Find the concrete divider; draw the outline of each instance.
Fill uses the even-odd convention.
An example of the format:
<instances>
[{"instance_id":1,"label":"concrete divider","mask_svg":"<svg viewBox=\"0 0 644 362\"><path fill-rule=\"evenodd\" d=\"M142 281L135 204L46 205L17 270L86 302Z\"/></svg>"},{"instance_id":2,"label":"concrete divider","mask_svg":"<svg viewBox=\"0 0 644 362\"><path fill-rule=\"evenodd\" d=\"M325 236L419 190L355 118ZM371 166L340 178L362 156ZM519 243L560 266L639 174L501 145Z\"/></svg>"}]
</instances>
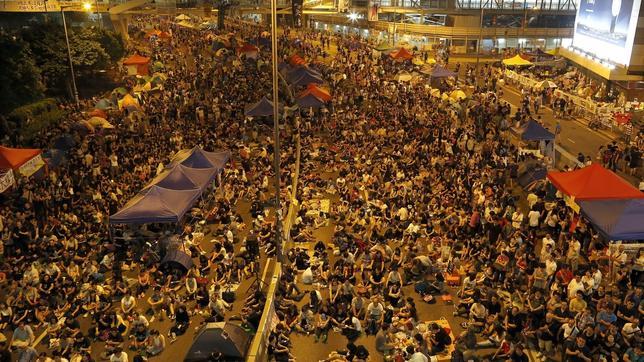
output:
<instances>
[{"instance_id":1,"label":"concrete divider","mask_svg":"<svg viewBox=\"0 0 644 362\"><path fill-rule=\"evenodd\" d=\"M277 262L274 265L266 294L266 302L263 310L261 319L256 333L253 339L246 357L247 362L260 362L268 361L268 339L277 319L275 307L274 303L275 299L275 295L281 275L281 263Z\"/></svg>"}]
</instances>

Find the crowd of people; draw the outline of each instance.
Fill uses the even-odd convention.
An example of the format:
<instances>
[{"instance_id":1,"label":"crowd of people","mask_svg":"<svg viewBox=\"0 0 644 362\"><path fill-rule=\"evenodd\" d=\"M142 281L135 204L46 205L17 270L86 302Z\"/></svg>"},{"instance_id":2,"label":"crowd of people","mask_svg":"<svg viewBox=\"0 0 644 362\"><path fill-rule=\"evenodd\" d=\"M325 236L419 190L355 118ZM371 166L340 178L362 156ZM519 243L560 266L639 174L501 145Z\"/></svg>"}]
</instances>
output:
<instances>
[{"instance_id":1,"label":"crowd of people","mask_svg":"<svg viewBox=\"0 0 644 362\"><path fill-rule=\"evenodd\" d=\"M233 20L221 31L181 28L154 17L141 17L129 28L138 50L167 65L167 78L160 91L140 94L141 112L109 111L117 130L87 135L74 127L94 101L84 101L82 110L69 106L69 121L42 134L31 146L47 148L62 134L71 134L77 144L67 152L67 164L38 178L22 181L0 211L2 238L0 319L5 356L12 352L22 361L90 361L102 358L120 362L162 355L170 343L203 321L230 320L231 299L227 289L249 279L260 267L259 262L280 252L272 233L276 214L286 216L296 165L297 141L301 147L299 177L295 188L299 206L289 215L291 243L287 250L275 300L278 321L269 335L269 355L277 361L307 360L293 348L293 332L323 345L334 332L347 338L346 350L329 351L328 361L394 360L420 362L437 355L459 361L474 359L528 361L527 349L538 349L540 359L642 361L641 332L643 255L629 255L623 246L610 248L583 219L577 219L553 190L545 185L526 194L512 186L521 157L502 126L515 116L494 84L479 85L466 100L456 101L432 97L426 84L395 82L391 76L414 65L395 61L385 54L377 56L361 38L316 32L281 31L278 43L282 62L297 52L324 78L334 99L322 108L289 112L283 119L280 181L283 204L270 208L273 150L270 130L244 116L244 107L270 93L270 53L264 48L256 60L230 55L216 56L211 35L231 36L232 47L241 40L260 44L264 28ZM116 241L110 241L107 219L166 165L176 151L198 145L207 150L231 150L233 155L211 197L204 199L192 213L194 222L178 229L152 225L138 231L116 228ZM164 272L140 235L159 234L160 253L185 245L196 265L184 274ZM239 319L249 331L257 329L266 298L260 288L246 295L237 292ZM172 39L149 42L142 34L152 26L172 31ZM441 319L426 304L454 303L454 315ZM375 345L366 345L368 335L375 335ZM330 230L326 243L319 229Z\"/></svg>"}]
</instances>

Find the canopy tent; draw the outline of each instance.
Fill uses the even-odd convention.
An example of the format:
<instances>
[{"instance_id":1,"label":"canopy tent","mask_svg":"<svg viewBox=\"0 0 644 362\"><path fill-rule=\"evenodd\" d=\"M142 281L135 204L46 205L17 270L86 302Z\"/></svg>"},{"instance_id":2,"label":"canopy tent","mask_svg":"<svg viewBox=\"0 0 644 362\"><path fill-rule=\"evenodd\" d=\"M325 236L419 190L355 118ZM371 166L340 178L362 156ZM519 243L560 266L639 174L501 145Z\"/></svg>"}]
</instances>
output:
<instances>
[{"instance_id":1,"label":"canopy tent","mask_svg":"<svg viewBox=\"0 0 644 362\"><path fill-rule=\"evenodd\" d=\"M390 53L389 55L395 60L401 61L414 59L413 58L413 54L404 48L402 48L402 47L397 50Z\"/></svg>"},{"instance_id":2,"label":"canopy tent","mask_svg":"<svg viewBox=\"0 0 644 362\"><path fill-rule=\"evenodd\" d=\"M13 173L13 170L9 169L4 169L6 170L0 170L0 193L2 193L10 188L14 185L15 181Z\"/></svg>"},{"instance_id":3,"label":"canopy tent","mask_svg":"<svg viewBox=\"0 0 644 362\"><path fill-rule=\"evenodd\" d=\"M310 94L323 101L326 102L331 101L332 97L329 91L325 88L319 86L315 84L310 84L306 87L308 88L302 92L299 96L300 98Z\"/></svg>"},{"instance_id":4,"label":"canopy tent","mask_svg":"<svg viewBox=\"0 0 644 362\"><path fill-rule=\"evenodd\" d=\"M431 73L431 78L441 78L456 77L457 73L450 71L447 69L441 66L435 66Z\"/></svg>"},{"instance_id":5,"label":"canopy tent","mask_svg":"<svg viewBox=\"0 0 644 362\"><path fill-rule=\"evenodd\" d=\"M579 203L582 213L595 227L603 236L610 240L644 240L644 199L625 199L621 200L603 200L581 201Z\"/></svg>"},{"instance_id":6,"label":"canopy tent","mask_svg":"<svg viewBox=\"0 0 644 362\"><path fill-rule=\"evenodd\" d=\"M507 66L525 66L532 65L533 63L523 58L519 55L517 53L517 55L511 58L504 59L502 62Z\"/></svg>"},{"instance_id":7,"label":"canopy tent","mask_svg":"<svg viewBox=\"0 0 644 362\"><path fill-rule=\"evenodd\" d=\"M306 86L313 83L314 84L321 84L324 82L321 77L315 75L311 73L307 72L291 82L291 85L296 86Z\"/></svg>"},{"instance_id":8,"label":"canopy tent","mask_svg":"<svg viewBox=\"0 0 644 362\"><path fill-rule=\"evenodd\" d=\"M91 117L87 122L95 128L99 128L110 129L116 128L112 124L105 119L101 117L98 117L94 116L96 117Z\"/></svg>"},{"instance_id":9,"label":"canopy tent","mask_svg":"<svg viewBox=\"0 0 644 362\"><path fill-rule=\"evenodd\" d=\"M644 198L644 194L629 183L611 171L606 169L598 164L591 164L591 165L574 171L562 172L556 172L552 171L548 173L547 177L555 186L559 190L563 193L573 197L577 200L618 199L639 198Z\"/></svg>"},{"instance_id":10,"label":"canopy tent","mask_svg":"<svg viewBox=\"0 0 644 362\"><path fill-rule=\"evenodd\" d=\"M186 354L183 360L185 362L198 362L207 361L210 355L214 353L218 353L227 361L245 361L248 350L252 341L252 336L247 333L242 327L228 322L220 322L218 323L207 323L204 327L196 336L192 345Z\"/></svg>"},{"instance_id":11,"label":"canopy tent","mask_svg":"<svg viewBox=\"0 0 644 362\"><path fill-rule=\"evenodd\" d=\"M219 172L223 169L227 161L230 159L231 155L230 151L225 150L221 151L209 152L195 146L194 148L181 150L174 155L170 163L170 167L179 164L190 168L203 169L215 168Z\"/></svg>"},{"instance_id":12,"label":"canopy tent","mask_svg":"<svg viewBox=\"0 0 644 362\"><path fill-rule=\"evenodd\" d=\"M324 106L324 102L320 99L319 99L312 94L308 94L296 99L296 102L300 107L305 108L312 108L316 109L320 108Z\"/></svg>"},{"instance_id":13,"label":"canopy tent","mask_svg":"<svg viewBox=\"0 0 644 362\"><path fill-rule=\"evenodd\" d=\"M532 120L527 123L522 132L521 137L523 140L532 141L537 141L548 140L546 141L554 140L555 135L550 132L542 126L533 120Z\"/></svg>"},{"instance_id":14,"label":"canopy tent","mask_svg":"<svg viewBox=\"0 0 644 362\"><path fill-rule=\"evenodd\" d=\"M264 96L260 101L254 104L247 106L245 110L245 115L251 117L256 117L269 116L273 115L273 103Z\"/></svg>"},{"instance_id":15,"label":"canopy tent","mask_svg":"<svg viewBox=\"0 0 644 362\"><path fill-rule=\"evenodd\" d=\"M188 167L179 163L174 165L170 168L165 170L151 181L150 184L173 190L185 190L200 189L202 192L211 183L219 171L216 167L208 168L196 168Z\"/></svg>"},{"instance_id":16,"label":"canopy tent","mask_svg":"<svg viewBox=\"0 0 644 362\"><path fill-rule=\"evenodd\" d=\"M148 66L150 62L150 58L138 55L139 54L134 54L128 58L123 61L123 65L126 66L128 75L148 75Z\"/></svg>"},{"instance_id":17,"label":"canopy tent","mask_svg":"<svg viewBox=\"0 0 644 362\"><path fill-rule=\"evenodd\" d=\"M157 223L178 223L202 193L199 189L187 190L171 190L155 185L151 185L143 190L137 195L130 200L127 204L116 213L110 217L109 224L134 224Z\"/></svg>"},{"instance_id":18,"label":"canopy tent","mask_svg":"<svg viewBox=\"0 0 644 362\"><path fill-rule=\"evenodd\" d=\"M189 20L192 19L188 16L189 15L181 14L175 17L176 22L177 21Z\"/></svg>"},{"instance_id":19,"label":"canopy tent","mask_svg":"<svg viewBox=\"0 0 644 362\"><path fill-rule=\"evenodd\" d=\"M40 149L27 149L11 148L0 146L0 169L8 169L17 170L22 176L30 176L43 166L45 164L42 158Z\"/></svg>"},{"instance_id":20,"label":"canopy tent","mask_svg":"<svg viewBox=\"0 0 644 362\"><path fill-rule=\"evenodd\" d=\"M285 68L285 76L288 82L292 82L305 75L309 75L314 77L321 78L322 75L317 71L307 66L299 66L297 67L289 67Z\"/></svg>"},{"instance_id":21,"label":"canopy tent","mask_svg":"<svg viewBox=\"0 0 644 362\"><path fill-rule=\"evenodd\" d=\"M535 88L540 89L554 88L558 88L558 85L555 83L549 80L544 80L536 85Z\"/></svg>"}]
</instances>

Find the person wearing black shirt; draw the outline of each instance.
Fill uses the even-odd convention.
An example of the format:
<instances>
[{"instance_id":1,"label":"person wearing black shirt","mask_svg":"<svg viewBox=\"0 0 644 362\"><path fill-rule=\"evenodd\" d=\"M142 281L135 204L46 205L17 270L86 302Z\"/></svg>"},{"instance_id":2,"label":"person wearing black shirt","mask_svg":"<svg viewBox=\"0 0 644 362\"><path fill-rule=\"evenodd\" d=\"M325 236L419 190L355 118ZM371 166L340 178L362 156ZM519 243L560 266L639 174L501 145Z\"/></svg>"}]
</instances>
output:
<instances>
[{"instance_id":1,"label":"person wearing black shirt","mask_svg":"<svg viewBox=\"0 0 644 362\"><path fill-rule=\"evenodd\" d=\"M567 357L567 361L574 362L591 362L592 360L589 356L591 355L589 350L586 345L586 340L581 336L577 336L576 338L570 341L566 347L565 352L565 356Z\"/></svg>"},{"instance_id":2,"label":"person wearing black shirt","mask_svg":"<svg viewBox=\"0 0 644 362\"><path fill-rule=\"evenodd\" d=\"M431 328L432 335L430 339L431 343L431 354L435 355L445 350L447 346L452 343L451 338L447 332L436 323L432 323Z\"/></svg>"},{"instance_id":3,"label":"person wearing black shirt","mask_svg":"<svg viewBox=\"0 0 644 362\"><path fill-rule=\"evenodd\" d=\"M524 352L523 347L521 344L516 344L514 348L509 357L509 360L513 362L527 362L530 360L529 359L526 353Z\"/></svg>"}]
</instances>

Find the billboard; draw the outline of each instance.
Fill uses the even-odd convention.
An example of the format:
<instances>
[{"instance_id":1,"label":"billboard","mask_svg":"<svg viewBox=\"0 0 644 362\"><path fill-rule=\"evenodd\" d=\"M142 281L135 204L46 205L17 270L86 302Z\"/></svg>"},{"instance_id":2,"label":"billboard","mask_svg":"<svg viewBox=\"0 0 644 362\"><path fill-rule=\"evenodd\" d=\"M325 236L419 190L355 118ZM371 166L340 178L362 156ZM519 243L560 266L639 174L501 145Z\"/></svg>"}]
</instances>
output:
<instances>
[{"instance_id":1,"label":"billboard","mask_svg":"<svg viewBox=\"0 0 644 362\"><path fill-rule=\"evenodd\" d=\"M593 54L600 58L609 60L619 64L628 65L631 56L638 19L641 0L580 0L578 6L573 39L573 46Z\"/></svg>"}]
</instances>

